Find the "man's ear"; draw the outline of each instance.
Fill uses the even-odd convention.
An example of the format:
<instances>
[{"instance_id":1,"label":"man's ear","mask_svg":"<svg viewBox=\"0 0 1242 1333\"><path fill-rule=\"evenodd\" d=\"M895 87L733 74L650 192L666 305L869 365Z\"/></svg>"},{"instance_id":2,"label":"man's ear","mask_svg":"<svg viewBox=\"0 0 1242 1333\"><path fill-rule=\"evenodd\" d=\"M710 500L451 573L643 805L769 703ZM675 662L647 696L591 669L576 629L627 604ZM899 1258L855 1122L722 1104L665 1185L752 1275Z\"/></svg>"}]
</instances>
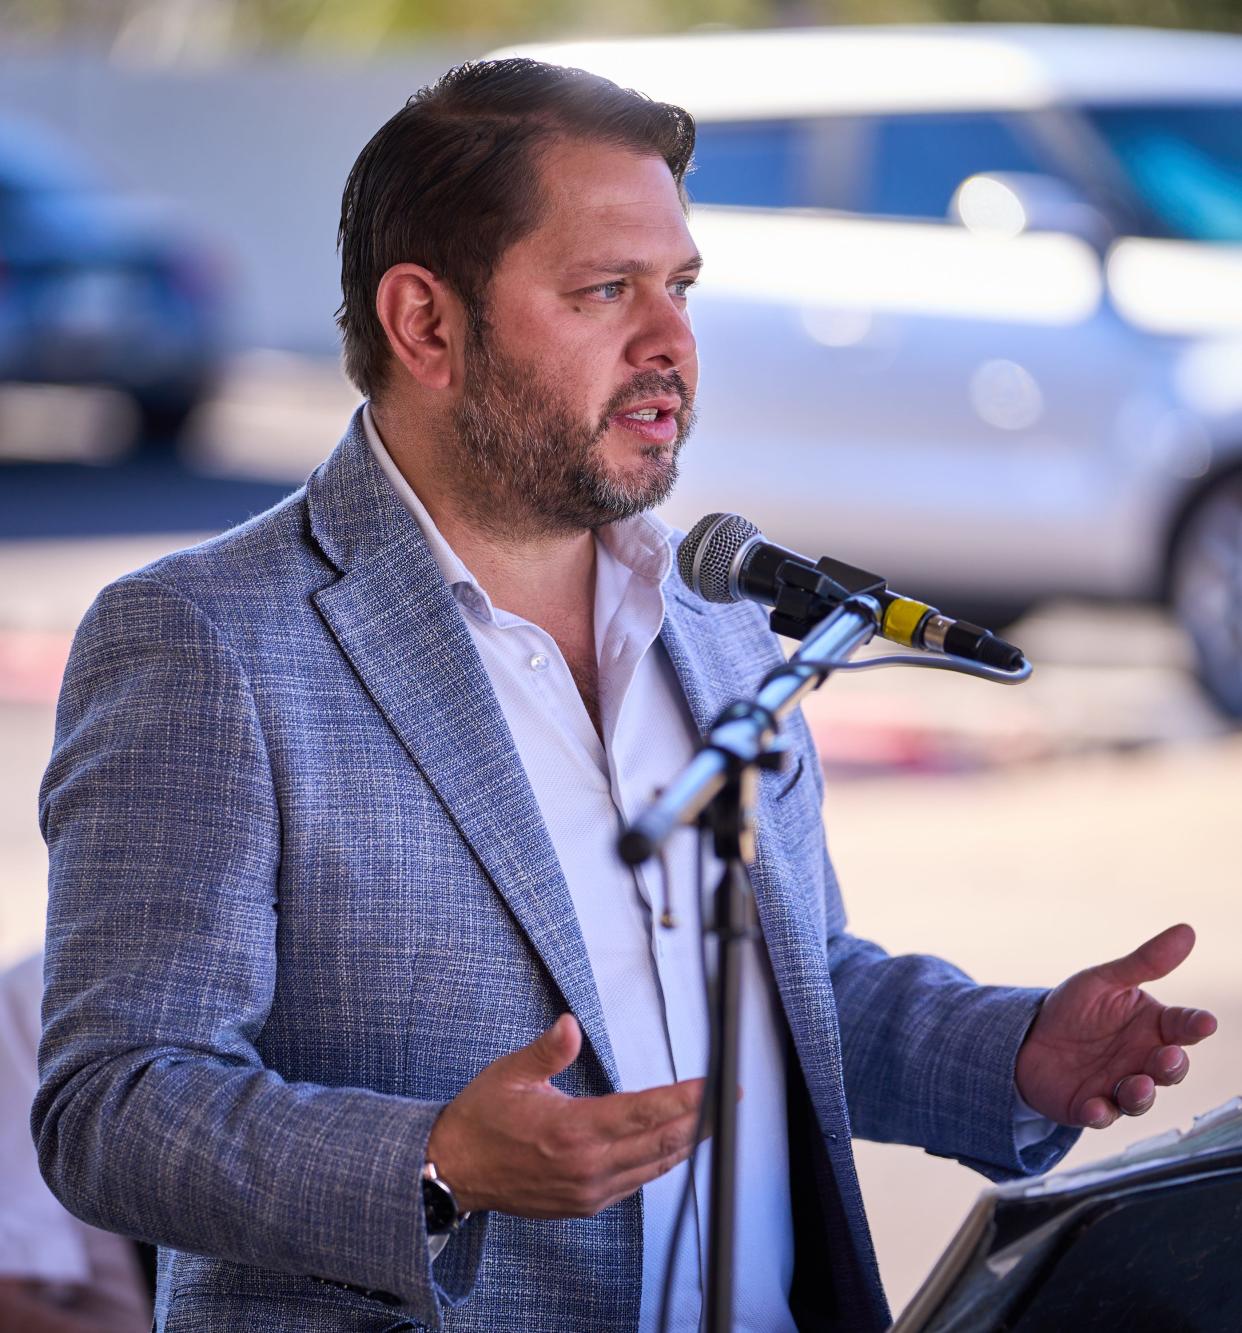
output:
<instances>
[{"instance_id":1,"label":"man's ear","mask_svg":"<svg viewBox=\"0 0 1242 1333\"><path fill-rule=\"evenodd\" d=\"M376 312L394 355L416 381L428 388L443 389L451 385L453 363L461 354L459 343L465 328L465 315L461 301L438 276L420 265L404 262L389 268L381 278L376 295Z\"/></svg>"}]
</instances>

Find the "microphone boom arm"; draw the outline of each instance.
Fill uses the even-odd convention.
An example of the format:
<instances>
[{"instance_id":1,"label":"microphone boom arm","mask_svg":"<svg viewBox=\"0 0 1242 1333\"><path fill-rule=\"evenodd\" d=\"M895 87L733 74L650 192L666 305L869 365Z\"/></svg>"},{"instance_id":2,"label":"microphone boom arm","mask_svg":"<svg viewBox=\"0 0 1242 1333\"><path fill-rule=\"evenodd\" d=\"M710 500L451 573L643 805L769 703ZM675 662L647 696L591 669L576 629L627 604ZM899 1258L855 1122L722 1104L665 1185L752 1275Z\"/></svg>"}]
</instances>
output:
<instances>
[{"instance_id":1,"label":"microphone boom arm","mask_svg":"<svg viewBox=\"0 0 1242 1333\"><path fill-rule=\"evenodd\" d=\"M752 766L774 766L782 756L778 740L779 720L794 708L849 656L873 637L882 619L879 605L871 596L852 596L836 605L807 634L796 654L767 675L753 701L731 705L714 724L697 754L621 836L618 846L623 861L636 867L655 855L676 828L692 824L730 779Z\"/></svg>"}]
</instances>

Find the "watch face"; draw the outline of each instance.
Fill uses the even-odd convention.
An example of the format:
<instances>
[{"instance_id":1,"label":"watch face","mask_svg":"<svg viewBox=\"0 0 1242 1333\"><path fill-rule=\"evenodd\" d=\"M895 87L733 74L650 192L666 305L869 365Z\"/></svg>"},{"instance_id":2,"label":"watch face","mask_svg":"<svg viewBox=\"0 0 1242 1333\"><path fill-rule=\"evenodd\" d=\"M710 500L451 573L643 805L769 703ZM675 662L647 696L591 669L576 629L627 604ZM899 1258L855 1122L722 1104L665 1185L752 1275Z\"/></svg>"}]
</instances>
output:
<instances>
[{"instance_id":1,"label":"watch face","mask_svg":"<svg viewBox=\"0 0 1242 1333\"><path fill-rule=\"evenodd\" d=\"M422 1188L427 1235L438 1235L453 1231L458 1220L458 1212L455 1201L449 1189L439 1180L423 1179Z\"/></svg>"}]
</instances>

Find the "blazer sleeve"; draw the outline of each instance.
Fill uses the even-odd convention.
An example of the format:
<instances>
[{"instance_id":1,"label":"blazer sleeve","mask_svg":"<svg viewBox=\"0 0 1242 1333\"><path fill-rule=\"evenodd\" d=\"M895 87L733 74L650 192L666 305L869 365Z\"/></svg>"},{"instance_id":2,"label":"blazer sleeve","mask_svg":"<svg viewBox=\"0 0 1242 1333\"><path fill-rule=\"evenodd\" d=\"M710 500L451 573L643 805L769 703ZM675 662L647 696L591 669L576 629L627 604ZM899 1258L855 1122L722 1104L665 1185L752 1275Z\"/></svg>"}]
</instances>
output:
<instances>
[{"instance_id":1,"label":"blazer sleeve","mask_svg":"<svg viewBox=\"0 0 1242 1333\"><path fill-rule=\"evenodd\" d=\"M1062 1160L1082 1131L1062 1126L1036 1143L1020 1148L1015 1135L1015 1072L1018 1050L1046 994L1046 990L980 985L955 966L939 958L923 955L890 956L882 947L841 930L828 939L829 966L839 1018L847 1102L853 1133L864 1139L920 1146L933 1155L955 1158L995 1181L1042 1173ZM844 923L836 876L822 841L826 889L833 898L828 918ZM817 758L813 770L822 804L822 775Z\"/></svg>"},{"instance_id":2,"label":"blazer sleeve","mask_svg":"<svg viewBox=\"0 0 1242 1333\"><path fill-rule=\"evenodd\" d=\"M978 984L943 959L921 955L891 956L875 944L843 934L830 943L831 969L841 1030L847 1100L853 1131L861 1138L921 1146L934 1155L954 1158L996 1181L1047 1171L1076 1143L1080 1131L1062 1126L1035 1144L1020 1149L1015 1136L1015 1069L1018 1050L1046 992Z\"/></svg>"},{"instance_id":3,"label":"blazer sleeve","mask_svg":"<svg viewBox=\"0 0 1242 1333\"><path fill-rule=\"evenodd\" d=\"M276 981L277 883L282 838L277 793L248 677L226 637L191 601L153 576L133 576L103 591L78 630L58 706L55 745L41 791L40 816L50 858L44 1033L32 1123L44 1178L65 1207L89 1223L168 1246L394 1295L421 1322L438 1328L441 1307L469 1297L484 1241L486 1218L473 1219L431 1268L418 1177L439 1105L361 1089L288 1082L263 1065L254 1045L269 1011Z\"/></svg>"}]
</instances>

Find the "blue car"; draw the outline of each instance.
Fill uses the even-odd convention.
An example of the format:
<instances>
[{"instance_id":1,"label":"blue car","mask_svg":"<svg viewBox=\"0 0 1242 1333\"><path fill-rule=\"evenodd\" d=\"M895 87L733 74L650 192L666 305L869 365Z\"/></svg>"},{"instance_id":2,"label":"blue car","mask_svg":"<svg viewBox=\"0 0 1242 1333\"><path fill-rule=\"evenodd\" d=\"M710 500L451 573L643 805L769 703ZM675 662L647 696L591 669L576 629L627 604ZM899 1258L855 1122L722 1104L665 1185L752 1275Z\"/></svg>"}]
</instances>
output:
<instances>
[{"instance_id":1,"label":"blue car","mask_svg":"<svg viewBox=\"0 0 1242 1333\"><path fill-rule=\"evenodd\" d=\"M136 407L141 441L156 448L170 446L197 405L213 387L221 365L224 286L218 260L155 205L117 192L98 180L59 140L28 124L0 120L0 383L102 386L124 392Z\"/></svg>"}]
</instances>

